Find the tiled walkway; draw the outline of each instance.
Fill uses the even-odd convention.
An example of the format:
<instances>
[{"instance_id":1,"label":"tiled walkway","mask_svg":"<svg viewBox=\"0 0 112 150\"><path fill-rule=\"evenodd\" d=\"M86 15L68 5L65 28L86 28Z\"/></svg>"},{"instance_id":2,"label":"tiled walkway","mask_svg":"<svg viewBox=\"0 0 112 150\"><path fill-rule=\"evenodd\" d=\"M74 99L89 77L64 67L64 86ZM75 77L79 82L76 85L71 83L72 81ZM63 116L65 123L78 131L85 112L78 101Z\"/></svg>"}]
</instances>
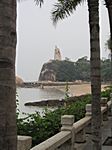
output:
<instances>
[{"instance_id":1,"label":"tiled walkway","mask_svg":"<svg viewBox=\"0 0 112 150\"><path fill-rule=\"evenodd\" d=\"M111 118L110 116L108 121L104 121L104 125L102 127L102 150L112 150L112 146L109 146L103 145L104 141L109 137L112 137L112 130L111 132L112 126L112 116ZM92 143L90 139L92 138L88 138L89 140L82 150L92 150Z\"/></svg>"}]
</instances>

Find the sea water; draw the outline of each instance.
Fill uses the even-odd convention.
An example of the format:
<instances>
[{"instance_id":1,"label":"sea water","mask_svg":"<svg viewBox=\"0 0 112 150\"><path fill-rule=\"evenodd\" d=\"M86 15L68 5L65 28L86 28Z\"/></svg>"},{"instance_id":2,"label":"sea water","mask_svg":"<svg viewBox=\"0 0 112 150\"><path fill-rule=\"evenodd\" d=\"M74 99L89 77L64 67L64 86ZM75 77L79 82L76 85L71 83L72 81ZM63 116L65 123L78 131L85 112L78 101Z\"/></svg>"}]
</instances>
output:
<instances>
[{"instance_id":1,"label":"sea water","mask_svg":"<svg viewBox=\"0 0 112 150\"><path fill-rule=\"evenodd\" d=\"M40 113L41 115L44 112L45 108L46 107L30 106L25 106L24 104L28 102L34 102L43 100L54 99L60 99L64 98L64 92L61 91L55 88L46 88L42 89L36 88L17 88L17 93L19 102L19 106L18 107L20 111L20 117L23 117L25 112L26 114L28 113L30 114L36 112L36 111ZM52 108L48 108L51 109L52 111Z\"/></svg>"}]
</instances>

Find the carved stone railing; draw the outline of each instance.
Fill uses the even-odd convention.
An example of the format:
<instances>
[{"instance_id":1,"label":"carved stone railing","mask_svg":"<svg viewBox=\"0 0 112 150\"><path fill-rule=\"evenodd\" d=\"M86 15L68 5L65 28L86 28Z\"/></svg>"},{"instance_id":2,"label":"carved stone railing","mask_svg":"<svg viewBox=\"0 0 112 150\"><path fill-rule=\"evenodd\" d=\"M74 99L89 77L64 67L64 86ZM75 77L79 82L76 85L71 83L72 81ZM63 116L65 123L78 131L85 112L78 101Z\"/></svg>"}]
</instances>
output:
<instances>
[{"instance_id":1,"label":"carved stone railing","mask_svg":"<svg viewBox=\"0 0 112 150\"><path fill-rule=\"evenodd\" d=\"M91 108L91 104L87 104L86 107L86 112L85 117L74 123L74 116L70 115L65 115L61 117L61 123L62 125L61 130L62 131L48 139L47 140L32 148L31 150L76 150L76 143L82 143L86 142L86 133L91 133L91 121L92 117ZM112 114L112 95L111 93L111 97L110 101L107 102L107 98L101 98L101 106L102 122L102 126L104 121L108 120L108 111L109 113L111 109L111 116Z\"/></svg>"},{"instance_id":2,"label":"carved stone railing","mask_svg":"<svg viewBox=\"0 0 112 150\"><path fill-rule=\"evenodd\" d=\"M18 136L17 139L17 150L30 150L32 143L32 137L28 136Z\"/></svg>"},{"instance_id":3,"label":"carved stone railing","mask_svg":"<svg viewBox=\"0 0 112 150\"><path fill-rule=\"evenodd\" d=\"M61 131L57 134L48 139L47 140L32 148L31 150L74 150L78 149L77 146L77 142L80 146L81 144L86 142L86 134L91 134L91 121L92 117L91 108L91 104L87 104L86 106L86 110L85 117L74 123L74 116L72 115L65 115L61 117L61 125L62 123ZM108 119L108 115L112 114L112 95L111 93L110 98L111 96L110 101L107 102L107 98L101 98L101 106L102 120L102 124L103 126L103 121L107 121ZM29 150L31 146L31 137L24 136L18 136L18 150Z\"/></svg>"}]
</instances>

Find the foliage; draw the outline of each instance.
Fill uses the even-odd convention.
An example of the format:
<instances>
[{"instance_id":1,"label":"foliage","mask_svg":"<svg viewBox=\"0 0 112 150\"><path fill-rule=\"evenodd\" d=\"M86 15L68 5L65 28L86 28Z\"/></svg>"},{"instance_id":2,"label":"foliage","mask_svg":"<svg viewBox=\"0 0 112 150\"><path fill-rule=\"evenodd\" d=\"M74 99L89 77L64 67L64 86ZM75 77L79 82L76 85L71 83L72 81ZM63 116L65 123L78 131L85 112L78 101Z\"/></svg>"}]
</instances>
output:
<instances>
[{"instance_id":1,"label":"foliage","mask_svg":"<svg viewBox=\"0 0 112 150\"><path fill-rule=\"evenodd\" d=\"M112 50L112 45L111 36L107 41L105 45L111 52Z\"/></svg>"},{"instance_id":2,"label":"foliage","mask_svg":"<svg viewBox=\"0 0 112 150\"><path fill-rule=\"evenodd\" d=\"M102 81L107 82L107 81L111 81L111 63L110 59L104 59L106 60L102 60L101 63L101 77Z\"/></svg>"},{"instance_id":3,"label":"foliage","mask_svg":"<svg viewBox=\"0 0 112 150\"><path fill-rule=\"evenodd\" d=\"M105 90L101 92L101 97L108 97L106 98L110 99L110 93L112 93L112 86L108 86L104 88L106 89Z\"/></svg>"},{"instance_id":4,"label":"foliage","mask_svg":"<svg viewBox=\"0 0 112 150\"><path fill-rule=\"evenodd\" d=\"M86 104L91 103L91 95L88 94L88 95L83 96L83 100L82 98L77 99L79 100L67 106L65 110L64 111L64 116L65 114L68 115L74 115L75 119L75 121L77 121L82 118L84 117L85 113L85 108Z\"/></svg>"},{"instance_id":5,"label":"foliage","mask_svg":"<svg viewBox=\"0 0 112 150\"><path fill-rule=\"evenodd\" d=\"M53 72L55 72L56 77L56 81L68 82L72 82L76 80L89 81L90 81L90 60L87 59L87 56L83 56L85 57L80 58L75 62L71 61L68 59L61 61L54 60L50 63L47 64L47 66L46 65L45 67L46 63L43 68L45 68L47 67L48 71L49 70L53 70ZM111 81L111 63L110 59L104 59L106 60L101 60L101 78L103 82Z\"/></svg>"},{"instance_id":6,"label":"foliage","mask_svg":"<svg viewBox=\"0 0 112 150\"><path fill-rule=\"evenodd\" d=\"M18 119L17 123L18 129L18 134L23 135L28 135L32 136L33 144L33 146L45 140L58 132L59 132L59 129L61 125L60 122L61 110L59 109L57 110L56 110L52 112L50 111L51 112L47 112L46 111L45 116L41 117L39 113L37 112L34 114L28 115L28 117L22 119Z\"/></svg>"},{"instance_id":7,"label":"foliage","mask_svg":"<svg viewBox=\"0 0 112 150\"><path fill-rule=\"evenodd\" d=\"M44 4L44 0L34 0L38 6L39 4L40 6L40 8L43 2Z\"/></svg>"},{"instance_id":8,"label":"foliage","mask_svg":"<svg viewBox=\"0 0 112 150\"><path fill-rule=\"evenodd\" d=\"M87 58L86 56L83 57L78 59L75 63L75 71L76 71L75 73L76 77L75 75L76 80L89 81L90 81L90 62Z\"/></svg>"},{"instance_id":9,"label":"foliage","mask_svg":"<svg viewBox=\"0 0 112 150\"><path fill-rule=\"evenodd\" d=\"M61 20L65 18L66 17L70 16L71 12L72 14L74 10L76 10L77 5L82 4L80 3L84 0L68 0L70 1L66 0L58 0L58 1L54 6L54 8L52 12L52 19L54 24L56 24L59 19Z\"/></svg>"},{"instance_id":10,"label":"foliage","mask_svg":"<svg viewBox=\"0 0 112 150\"><path fill-rule=\"evenodd\" d=\"M66 81L64 82L69 81L74 81L75 73L74 62L63 60L65 61L60 61L59 64L56 76L57 81Z\"/></svg>"},{"instance_id":11,"label":"foliage","mask_svg":"<svg viewBox=\"0 0 112 150\"><path fill-rule=\"evenodd\" d=\"M40 143L41 142L47 139L55 134L59 132L61 125L61 116L65 114L71 115L70 114L75 116L75 119L76 121L83 117L84 117L85 111L85 107L86 103L90 102L90 96L84 96L86 97L82 100L76 102L71 105L67 105L69 106L59 108L53 111L50 111L46 109L44 116L42 116L37 112L33 114L29 114L27 117L23 118L18 118L17 116L17 120L18 134L21 135L27 135L32 136L33 140L33 146Z\"/></svg>"}]
</instances>

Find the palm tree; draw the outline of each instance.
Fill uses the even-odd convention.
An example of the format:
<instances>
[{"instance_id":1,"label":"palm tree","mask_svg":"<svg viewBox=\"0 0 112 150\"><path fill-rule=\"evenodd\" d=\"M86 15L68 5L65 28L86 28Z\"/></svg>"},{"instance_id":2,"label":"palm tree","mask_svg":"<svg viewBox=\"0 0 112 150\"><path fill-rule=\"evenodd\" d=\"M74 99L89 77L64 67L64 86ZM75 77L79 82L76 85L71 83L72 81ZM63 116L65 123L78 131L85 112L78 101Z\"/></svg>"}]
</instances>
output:
<instances>
[{"instance_id":1,"label":"palm tree","mask_svg":"<svg viewBox=\"0 0 112 150\"><path fill-rule=\"evenodd\" d=\"M99 1L97 0L88 0L89 19L90 35L90 45L91 61L90 59L91 65L91 83L92 101L92 133L93 149L96 150L101 150L101 110L100 101L101 87L100 62L100 53L99 34ZM71 14L76 8L77 4L81 4L81 0L68 0L70 1L64 0L58 0L58 3L56 3L53 11L52 12L52 18L55 25L59 19L63 19Z\"/></svg>"},{"instance_id":2,"label":"palm tree","mask_svg":"<svg viewBox=\"0 0 112 150\"><path fill-rule=\"evenodd\" d=\"M15 75L15 66L16 48L16 40L17 42L16 33L16 0L5 0L7 1L1 0L0 3L0 150L16 150L17 148L17 141L16 122L16 94ZM34 0L40 5L40 7L43 2L43 0Z\"/></svg>"},{"instance_id":3,"label":"palm tree","mask_svg":"<svg viewBox=\"0 0 112 150\"><path fill-rule=\"evenodd\" d=\"M0 4L0 48L0 150L16 150L16 126L16 114L15 95L16 90L15 81L15 57L16 51L15 53L16 45L16 0L9 0L5 1L1 1Z\"/></svg>"}]
</instances>

